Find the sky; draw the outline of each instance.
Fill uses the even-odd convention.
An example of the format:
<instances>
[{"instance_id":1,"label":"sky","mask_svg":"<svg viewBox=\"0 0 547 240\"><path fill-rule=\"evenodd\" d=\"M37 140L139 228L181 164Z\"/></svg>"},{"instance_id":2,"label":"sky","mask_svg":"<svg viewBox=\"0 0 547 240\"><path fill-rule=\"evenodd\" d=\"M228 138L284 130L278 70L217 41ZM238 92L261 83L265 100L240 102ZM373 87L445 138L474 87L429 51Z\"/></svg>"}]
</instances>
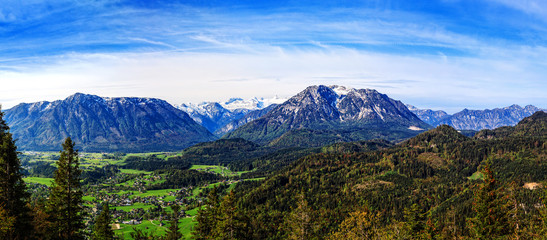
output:
<instances>
[{"instance_id":1,"label":"sky","mask_svg":"<svg viewBox=\"0 0 547 240\"><path fill-rule=\"evenodd\" d=\"M77 92L109 97L129 96L161 98L173 104L207 101L224 101L234 97L289 97L312 85L341 85L350 87L375 89L393 98L418 107L455 112L464 109L488 109L516 104L547 108L547 1L539 0L350 0L332 1L286 0L271 1L251 0L188 0L182 1L146 0L1 0L0 9L0 102L5 110L19 103L63 99Z\"/></svg>"}]
</instances>

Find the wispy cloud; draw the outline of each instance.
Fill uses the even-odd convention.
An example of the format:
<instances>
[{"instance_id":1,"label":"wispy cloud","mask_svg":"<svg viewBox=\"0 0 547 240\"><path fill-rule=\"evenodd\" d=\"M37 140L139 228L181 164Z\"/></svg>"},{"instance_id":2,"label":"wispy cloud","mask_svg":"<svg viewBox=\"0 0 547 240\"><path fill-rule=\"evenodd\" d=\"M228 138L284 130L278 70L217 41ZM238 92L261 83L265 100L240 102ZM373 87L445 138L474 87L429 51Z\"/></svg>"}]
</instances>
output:
<instances>
[{"instance_id":1,"label":"wispy cloud","mask_svg":"<svg viewBox=\"0 0 547 240\"><path fill-rule=\"evenodd\" d=\"M547 20L547 2L542 0L517 0L519 1L511 0L489 0L491 1L499 3L526 13L535 15L544 20Z\"/></svg>"}]
</instances>

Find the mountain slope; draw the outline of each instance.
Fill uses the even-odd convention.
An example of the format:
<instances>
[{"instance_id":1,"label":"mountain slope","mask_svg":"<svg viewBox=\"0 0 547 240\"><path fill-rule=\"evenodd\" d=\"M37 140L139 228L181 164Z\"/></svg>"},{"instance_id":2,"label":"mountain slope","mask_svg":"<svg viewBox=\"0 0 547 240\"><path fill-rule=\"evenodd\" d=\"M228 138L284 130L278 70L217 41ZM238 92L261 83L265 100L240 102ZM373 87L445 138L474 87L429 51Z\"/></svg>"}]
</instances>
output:
<instances>
[{"instance_id":1,"label":"mountain slope","mask_svg":"<svg viewBox=\"0 0 547 240\"><path fill-rule=\"evenodd\" d=\"M124 151L135 152L169 150L179 150L199 142L213 140L214 136L204 128L195 122L185 113L162 100L145 98L104 98L92 95L78 93L63 100L51 102L23 103L5 111L5 119L9 124L16 139L20 150L58 150L64 138L70 136L76 143L78 148L83 151Z\"/></svg>"},{"instance_id":2,"label":"mountain slope","mask_svg":"<svg viewBox=\"0 0 547 240\"><path fill-rule=\"evenodd\" d=\"M225 135L225 134L234 130L246 124L247 123L259 118L266 114L278 105L276 104L272 104L265 108L251 111L246 114L242 117L238 119L233 120L214 132L216 135L221 136Z\"/></svg>"},{"instance_id":3,"label":"mountain slope","mask_svg":"<svg viewBox=\"0 0 547 240\"><path fill-rule=\"evenodd\" d=\"M224 138L242 138L262 144L271 142L291 130L305 129L335 131L334 135L329 141L319 144L312 144L316 146L333 143L343 139L343 141L352 141L376 138L384 138L392 140L402 139L413 136L419 131L430 127L407 109L404 104L374 90L368 89L353 89L337 86L321 86L311 86L273 109L265 115L227 134ZM301 146L296 141L289 145ZM400 133L394 136L390 134L396 131ZM297 130L298 135L303 136ZM313 139L308 141L313 142Z\"/></svg>"}]
</instances>

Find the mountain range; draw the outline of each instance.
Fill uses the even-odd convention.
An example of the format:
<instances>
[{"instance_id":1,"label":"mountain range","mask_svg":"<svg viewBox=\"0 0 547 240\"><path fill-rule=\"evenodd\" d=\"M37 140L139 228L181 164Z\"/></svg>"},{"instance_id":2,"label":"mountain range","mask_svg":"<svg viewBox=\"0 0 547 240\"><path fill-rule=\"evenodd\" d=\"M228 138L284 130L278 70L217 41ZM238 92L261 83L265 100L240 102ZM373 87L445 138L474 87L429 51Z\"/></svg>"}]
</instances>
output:
<instances>
[{"instance_id":1,"label":"mountain range","mask_svg":"<svg viewBox=\"0 0 547 240\"><path fill-rule=\"evenodd\" d=\"M177 151L197 143L216 139L211 133L191 119L189 115L163 100L150 98L106 98L85 94L77 93L67 98L51 102L23 103L5 111L5 120L9 125L20 150L58 151L64 139L69 136L76 142L78 149L85 151L117 151L132 152L155 151Z\"/></svg>"},{"instance_id":2,"label":"mountain range","mask_svg":"<svg viewBox=\"0 0 547 240\"><path fill-rule=\"evenodd\" d=\"M188 113L195 121L203 126L216 135L221 136L234 129L265 114L272 107L269 107L283 102L287 99L281 98L277 97L268 99L266 98L252 98L248 100L245 100L241 98L233 98L225 102L204 102L197 104L185 103L176 107Z\"/></svg>"},{"instance_id":3,"label":"mountain range","mask_svg":"<svg viewBox=\"0 0 547 240\"><path fill-rule=\"evenodd\" d=\"M411 105L407 105L408 108L421 119L425 122L433 126L437 126L445 124L453 127L459 130L473 130L478 131L484 129L493 129L504 126L513 126L526 117L528 117L538 111L547 111L546 109L542 109L531 105L525 106L524 108L518 105L513 105L502 108L479 110L473 110L465 109L452 115L450 115L443 111L438 110L436 111L428 109L419 109Z\"/></svg>"},{"instance_id":4,"label":"mountain range","mask_svg":"<svg viewBox=\"0 0 547 240\"><path fill-rule=\"evenodd\" d=\"M225 102L209 102L197 104L183 104L176 107L160 99L123 97L115 98L107 98L79 93L73 95L63 100L49 102L23 103L5 111L5 119L11 127L11 131L16 139L20 150L58 150L63 139L68 136L72 137L82 151L120 151L131 152L181 150L194 144L223 138L227 139L240 138L266 146L278 148L299 147L319 147L327 144L380 138L392 141L399 141L413 136L432 127L447 124L459 130L474 130L491 129L503 126L513 126L522 119L542 109L530 105L523 108L517 105L489 110L465 110L451 115L443 111L416 108L393 99L372 89L356 89L339 86L326 86L321 85L309 87L287 100L281 98L263 99L255 98L248 100L235 98Z\"/></svg>"}]
</instances>

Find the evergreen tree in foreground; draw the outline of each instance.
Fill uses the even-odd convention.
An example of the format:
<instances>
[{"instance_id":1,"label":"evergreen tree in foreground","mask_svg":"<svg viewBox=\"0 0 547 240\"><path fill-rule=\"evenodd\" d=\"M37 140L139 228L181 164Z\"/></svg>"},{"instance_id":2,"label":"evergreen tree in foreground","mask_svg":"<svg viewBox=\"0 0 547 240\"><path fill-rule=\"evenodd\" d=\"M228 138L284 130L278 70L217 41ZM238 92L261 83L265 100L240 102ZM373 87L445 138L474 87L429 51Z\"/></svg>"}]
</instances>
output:
<instances>
[{"instance_id":1,"label":"evergreen tree in foreground","mask_svg":"<svg viewBox=\"0 0 547 240\"><path fill-rule=\"evenodd\" d=\"M503 196L501 188L498 181L495 179L489 165L486 165L482 172L484 175L484 182L475 193L475 198L473 204L473 208L476 214L474 218L471 220L474 232L478 240L479 239L497 239L506 236L511 233L510 230L510 225L508 219L508 210L506 200Z\"/></svg>"},{"instance_id":2,"label":"evergreen tree in foreground","mask_svg":"<svg viewBox=\"0 0 547 240\"><path fill-rule=\"evenodd\" d=\"M61 151L59 160L57 162L57 169L54 174L54 180L50 188L50 198L47 205L47 209L51 217L52 227L52 232L54 239L71 239L69 240L83 239L83 231L84 227L83 218L83 202L82 198L83 194L80 184L80 174L78 152L74 148L74 143L69 136L63 145L63 151Z\"/></svg>"},{"instance_id":3,"label":"evergreen tree in foreground","mask_svg":"<svg viewBox=\"0 0 547 240\"><path fill-rule=\"evenodd\" d=\"M166 238L168 240L177 240L182 238L182 234L180 233L178 225L180 217L179 219L179 216L180 206L178 205L172 205L171 208L173 211L172 218L170 224L171 224L168 230Z\"/></svg>"},{"instance_id":4,"label":"evergreen tree in foreground","mask_svg":"<svg viewBox=\"0 0 547 240\"><path fill-rule=\"evenodd\" d=\"M219 207L219 221L216 225L215 229L213 229L213 239L244 239L248 233L245 219L243 217L239 209L236 205L236 200L234 192L230 191L223 199Z\"/></svg>"},{"instance_id":5,"label":"evergreen tree in foreground","mask_svg":"<svg viewBox=\"0 0 547 240\"><path fill-rule=\"evenodd\" d=\"M108 203L107 203L103 205L103 208L100 214L97 218L93 229L93 234L92 239L95 240L110 240L114 239L114 232L111 225L112 221L112 217L110 213L110 209Z\"/></svg>"},{"instance_id":6,"label":"evergreen tree in foreground","mask_svg":"<svg viewBox=\"0 0 547 240\"><path fill-rule=\"evenodd\" d=\"M20 161L18 157L17 148L7 125L3 118L3 114L0 108L0 202L5 212L5 218L13 220L13 224L8 225L2 233L0 239L26 239L32 228L30 224L31 219L29 206L27 206L29 195L26 191L26 185L22 179L21 166Z\"/></svg>"},{"instance_id":7,"label":"evergreen tree in foreground","mask_svg":"<svg viewBox=\"0 0 547 240\"><path fill-rule=\"evenodd\" d=\"M199 209L195 218L198 223L195 225L193 234L195 239L208 239L212 238L213 233L219 221L220 210L219 212L220 204L219 191L216 185L210 192L204 204Z\"/></svg>"}]
</instances>

